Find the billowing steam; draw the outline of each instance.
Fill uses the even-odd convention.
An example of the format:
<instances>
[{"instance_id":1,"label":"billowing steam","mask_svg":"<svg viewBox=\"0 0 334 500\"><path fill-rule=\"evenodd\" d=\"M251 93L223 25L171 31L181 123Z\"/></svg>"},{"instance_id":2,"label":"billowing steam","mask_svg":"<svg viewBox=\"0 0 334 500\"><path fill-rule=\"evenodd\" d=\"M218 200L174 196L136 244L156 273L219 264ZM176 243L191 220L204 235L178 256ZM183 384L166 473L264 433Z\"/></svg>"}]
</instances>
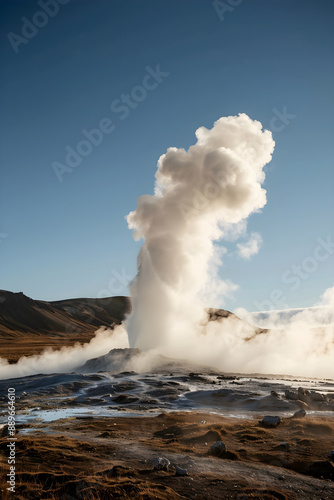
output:
<instances>
[{"instance_id":1,"label":"billowing steam","mask_svg":"<svg viewBox=\"0 0 334 500\"><path fill-rule=\"evenodd\" d=\"M50 349L46 349L40 354L26 357L26 356L21 357L17 363L12 364L0 357L0 379L15 378L38 374L63 373L70 372L79 366L85 363L88 359L103 355L110 350L119 347L124 348L128 347L128 341L126 333L122 325L113 331L105 328L100 328L96 333L93 339L88 344L77 344L72 347L63 346L60 350Z\"/></svg>"},{"instance_id":2,"label":"billowing steam","mask_svg":"<svg viewBox=\"0 0 334 500\"><path fill-rule=\"evenodd\" d=\"M156 348L174 352L176 346L192 344L195 332L205 323L204 306L213 305L205 299L221 299L236 286L217 279L216 269L220 262L219 247L214 247L214 241L222 239L225 231L230 231L231 224L238 224L251 214L260 210L266 204L266 192L262 187L265 178L264 167L271 159L274 148L271 132L262 130L261 122L251 120L246 114L218 119L211 130L201 127L196 131L197 142L187 150L171 148L159 159L156 180L155 192L153 196L146 195L139 197L136 211L130 213L127 218L129 227L134 230L134 239L145 239L138 258L138 275L132 285L133 312L127 323L130 345L144 349ZM256 235L251 249L240 249L247 257L256 251L255 245L259 245L259 239Z\"/></svg>"},{"instance_id":3,"label":"billowing steam","mask_svg":"<svg viewBox=\"0 0 334 500\"><path fill-rule=\"evenodd\" d=\"M237 287L233 283L219 279L217 271L226 250L219 244L223 239L234 240L245 231L249 215L262 209L266 202L266 192L262 186L265 178L264 167L271 160L274 144L271 133L262 129L262 125L243 114L233 117L220 118L210 130L202 127L196 131L197 142L187 150L171 148L159 158L154 195L142 195L138 200L137 209L127 217L129 227L134 230L134 239L144 239L138 258L138 274L131 287L133 309L125 324L112 331L100 330L90 344L53 351L46 351L38 356L23 358L14 366L0 360L0 377L4 378L72 370L89 359L106 353L115 347L136 347L149 352L147 360L157 352L175 358L183 358L230 372L283 374L316 377L334 377L334 286L325 292L319 307L296 314L282 326L279 313L269 313L266 321L271 330L263 331L251 325L255 318L244 310L236 311L244 322L233 315L218 321L209 321L205 307L222 307L224 298ZM258 233L252 233L246 244L237 244L237 254L246 260L259 251L262 240Z\"/></svg>"},{"instance_id":4,"label":"billowing steam","mask_svg":"<svg viewBox=\"0 0 334 500\"><path fill-rule=\"evenodd\" d=\"M237 245L238 251L238 255L242 258L247 260L251 258L253 255L257 254L261 246L262 242L262 238L259 233L253 232L250 237L248 241L245 243L238 243Z\"/></svg>"},{"instance_id":5,"label":"billowing steam","mask_svg":"<svg viewBox=\"0 0 334 500\"><path fill-rule=\"evenodd\" d=\"M214 245L214 241L221 240L239 228L245 230L245 221L249 215L261 209L266 204L266 193L262 186L265 176L263 168L271 159L274 143L270 132L262 130L261 124L243 115L218 119L211 130L201 127L196 132L197 142L187 150L171 148L159 159L156 175L155 195L139 197L137 210L129 214L127 219L136 239L145 239L138 258L138 274L132 285L133 311L127 323L130 346L145 349L155 349L173 357L182 356L229 371L301 374L309 376L334 376L333 352L334 333L332 325L317 329L315 314L311 309L294 318L282 330L275 322L273 331L260 334L255 329L232 316L221 321L208 323L204 307L215 305L236 286L217 279L217 267L225 250ZM247 244L237 244L237 252L240 257L248 259L259 250L262 240L258 233L252 233ZM332 312L334 304L331 288L324 296ZM317 315L329 314L323 311Z\"/></svg>"}]
</instances>

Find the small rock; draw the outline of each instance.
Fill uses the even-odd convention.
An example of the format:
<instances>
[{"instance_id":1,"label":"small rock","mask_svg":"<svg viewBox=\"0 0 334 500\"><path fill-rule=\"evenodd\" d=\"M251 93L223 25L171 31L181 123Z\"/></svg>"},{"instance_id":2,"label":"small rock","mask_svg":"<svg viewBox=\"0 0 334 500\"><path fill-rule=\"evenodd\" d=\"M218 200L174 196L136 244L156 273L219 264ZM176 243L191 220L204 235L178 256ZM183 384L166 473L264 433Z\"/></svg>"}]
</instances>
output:
<instances>
[{"instance_id":1,"label":"small rock","mask_svg":"<svg viewBox=\"0 0 334 500\"><path fill-rule=\"evenodd\" d=\"M334 460L334 450L329 453L329 457L333 462Z\"/></svg>"},{"instance_id":2,"label":"small rock","mask_svg":"<svg viewBox=\"0 0 334 500\"><path fill-rule=\"evenodd\" d=\"M285 395L286 399L291 400L298 400L298 393L294 391L292 391L288 389L285 390Z\"/></svg>"},{"instance_id":3,"label":"small rock","mask_svg":"<svg viewBox=\"0 0 334 500\"><path fill-rule=\"evenodd\" d=\"M286 442L281 442L279 446L282 450L286 451L290 450L290 445Z\"/></svg>"},{"instance_id":4,"label":"small rock","mask_svg":"<svg viewBox=\"0 0 334 500\"><path fill-rule=\"evenodd\" d=\"M305 410L309 408L309 405L306 403L300 400L296 400L296 403L299 407L300 408Z\"/></svg>"},{"instance_id":5,"label":"small rock","mask_svg":"<svg viewBox=\"0 0 334 500\"><path fill-rule=\"evenodd\" d=\"M155 470L167 470L169 465L170 465L170 461L168 459L161 457L156 457L153 462L153 466Z\"/></svg>"},{"instance_id":6,"label":"small rock","mask_svg":"<svg viewBox=\"0 0 334 500\"><path fill-rule=\"evenodd\" d=\"M177 466L176 465L175 472L176 470L176 475L179 476L187 476L188 474L187 470L179 467Z\"/></svg>"},{"instance_id":7,"label":"small rock","mask_svg":"<svg viewBox=\"0 0 334 500\"><path fill-rule=\"evenodd\" d=\"M301 410L297 410L293 415L292 418L302 418L306 416L306 411L303 409L299 409Z\"/></svg>"},{"instance_id":8,"label":"small rock","mask_svg":"<svg viewBox=\"0 0 334 500\"><path fill-rule=\"evenodd\" d=\"M317 391L308 391L308 394L312 401L320 402L322 401L326 401L327 398L326 397L324 394L316 392Z\"/></svg>"},{"instance_id":9,"label":"small rock","mask_svg":"<svg viewBox=\"0 0 334 500\"><path fill-rule=\"evenodd\" d=\"M215 455L217 456L226 451L226 445L221 441L217 441L217 442L213 444L210 448L210 454Z\"/></svg>"},{"instance_id":10,"label":"small rock","mask_svg":"<svg viewBox=\"0 0 334 500\"><path fill-rule=\"evenodd\" d=\"M100 436L100 437L105 438L109 438L113 437L113 430L112 432L108 431L105 431L101 433Z\"/></svg>"},{"instance_id":11,"label":"small rock","mask_svg":"<svg viewBox=\"0 0 334 500\"><path fill-rule=\"evenodd\" d=\"M297 392L298 392L298 399L307 403L311 402L310 392L307 390L301 387L299 387Z\"/></svg>"},{"instance_id":12,"label":"small rock","mask_svg":"<svg viewBox=\"0 0 334 500\"><path fill-rule=\"evenodd\" d=\"M277 416L266 416L262 419L261 423L266 427L275 427L281 422L281 418Z\"/></svg>"}]
</instances>

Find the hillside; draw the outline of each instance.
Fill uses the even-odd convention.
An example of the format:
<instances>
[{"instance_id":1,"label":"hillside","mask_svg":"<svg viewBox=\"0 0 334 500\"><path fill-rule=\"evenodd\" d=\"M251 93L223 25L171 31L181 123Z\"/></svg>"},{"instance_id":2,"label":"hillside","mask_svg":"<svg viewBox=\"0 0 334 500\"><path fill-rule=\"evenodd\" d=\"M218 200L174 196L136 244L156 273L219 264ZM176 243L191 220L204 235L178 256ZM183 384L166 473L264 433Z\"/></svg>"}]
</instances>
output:
<instances>
[{"instance_id":1,"label":"hillside","mask_svg":"<svg viewBox=\"0 0 334 500\"><path fill-rule=\"evenodd\" d=\"M52 302L34 300L26 296L22 292L16 293L0 290L0 356L14 361L23 355L30 355L41 351L46 347L59 348L65 345L72 345L76 342L88 342L93 336L96 330L101 326L112 327L121 323L130 307L130 300L126 297L114 297L98 299L70 299Z\"/></svg>"}]
</instances>

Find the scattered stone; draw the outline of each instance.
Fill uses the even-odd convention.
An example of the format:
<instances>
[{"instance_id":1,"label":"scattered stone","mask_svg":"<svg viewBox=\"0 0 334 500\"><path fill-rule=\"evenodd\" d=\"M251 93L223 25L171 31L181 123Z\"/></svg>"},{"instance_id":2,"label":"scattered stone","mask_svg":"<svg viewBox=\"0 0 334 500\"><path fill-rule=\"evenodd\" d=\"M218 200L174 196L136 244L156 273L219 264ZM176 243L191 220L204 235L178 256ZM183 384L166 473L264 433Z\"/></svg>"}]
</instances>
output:
<instances>
[{"instance_id":1,"label":"scattered stone","mask_svg":"<svg viewBox=\"0 0 334 500\"><path fill-rule=\"evenodd\" d=\"M115 431L109 432L111 431L105 431L101 433L100 436L100 437L105 438L112 438L113 436L113 432Z\"/></svg>"},{"instance_id":2,"label":"scattered stone","mask_svg":"<svg viewBox=\"0 0 334 500\"><path fill-rule=\"evenodd\" d=\"M281 422L281 418L277 416L266 416L262 419L261 423L266 427L275 427Z\"/></svg>"},{"instance_id":3,"label":"scattered stone","mask_svg":"<svg viewBox=\"0 0 334 500\"><path fill-rule=\"evenodd\" d=\"M179 476L187 476L188 474L187 470L179 467L177 466L175 467L176 475Z\"/></svg>"},{"instance_id":4,"label":"scattered stone","mask_svg":"<svg viewBox=\"0 0 334 500\"><path fill-rule=\"evenodd\" d=\"M298 399L299 399L305 402L310 402L308 401L312 398L309 397L309 392L305 389L301 387L299 387L298 390Z\"/></svg>"},{"instance_id":5,"label":"scattered stone","mask_svg":"<svg viewBox=\"0 0 334 500\"><path fill-rule=\"evenodd\" d=\"M286 399L291 400L298 400L298 396L297 392L289 390L290 389L286 389L285 391L285 395Z\"/></svg>"},{"instance_id":6,"label":"scattered stone","mask_svg":"<svg viewBox=\"0 0 334 500\"><path fill-rule=\"evenodd\" d=\"M163 457L156 457L153 462L153 466L155 470L163 470L167 471L168 468L170 464L170 461L167 459Z\"/></svg>"},{"instance_id":7,"label":"scattered stone","mask_svg":"<svg viewBox=\"0 0 334 500\"><path fill-rule=\"evenodd\" d=\"M295 391L287 389L285 391L285 395L286 399L291 400L295 400L300 405L301 402L308 404L312 403L313 402L323 402L328 401L328 396L327 398L324 394L314 391L310 391L305 389L301 387L299 387L297 391Z\"/></svg>"},{"instance_id":8,"label":"scattered stone","mask_svg":"<svg viewBox=\"0 0 334 500\"><path fill-rule=\"evenodd\" d=\"M320 402L328 400L327 399L327 398L324 394L311 390L312 391L307 391L307 393L311 400L314 401Z\"/></svg>"},{"instance_id":9,"label":"scattered stone","mask_svg":"<svg viewBox=\"0 0 334 500\"><path fill-rule=\"evenodd\" d=\"M305 410L309 408L309 405L306 403L300 400L296 400L296 403L299 407L300 408Z\"/></svg>"},{"instance_id":10,"label":"scattered stone","mask_svg":"<svg viewBox=\"0 0 334 500\"><path fill-rule=\"evenodd\" d=\"M309 464L306 468L307 473L313 476L318 478L329 479L334 479L334 467L332 463L328 461L314 461Z\"/></svg>"},{"instance_id":11,"label":"scattered stone","mask_svg":"<svg viewBox=\"0 0 334 500\"><path fill-rule=\"evenodd\" d=\"M210 448L210 454L215 456L219 456L226 451L226 445L221 441L217 441L217 442L213 444Z\"/></svg>"},{"instance_id":12,"label":"scattered stone","mask_svg":"<svg viewBox=\"0 0 334 500\"><path fill-rule=\"evenodd\" d=\"M329 457L333 462L334 460L334 450L329 453Z\"/></svg>"},{"instance_id":13,"label":"scattered stone","mask_svg":"<svg viewBox=\"0 0 334 500\"><path fill-rule=\"evenodd\" d=\"M281 442L279 446L280 448L281 449L285 451L289 451L290 449L290 445L286 442Z\"/></svg>"},{"instance_id":14,"label":"scattered stone","mask_svg":"<svg viewBox=\"0 0 334 500\"><path fill-rule=\"evenodd\" d=\"M306 416L306 411L303 409L299 409L301 410L297 410L293 415L292 418L302 418Z\"/></svg>"},{"instance_id":15,"label":"scattered stone","mask_svg":"<svg viewBox=\"0 0 334 500\"><path fill-rule=\"evenodd\" d=\"M272 390L271 392L271 396L273 396L279 398L280 397L278 393L276 391Z\"/></svg>"},{"instance_id":16,"label":"scattered stone","mask_svg":"<svg viewBox=\"0 0 334 500\"><path fill-rule=\"evenodd\" d=\"M288 389L285 392L285 397L288 399L301 401L307 404L313 403L328 402L328 398L326 395L313 390L307 390L301 387L299 387L297 391L292 391Z\"/></svg>"}]
</instances>

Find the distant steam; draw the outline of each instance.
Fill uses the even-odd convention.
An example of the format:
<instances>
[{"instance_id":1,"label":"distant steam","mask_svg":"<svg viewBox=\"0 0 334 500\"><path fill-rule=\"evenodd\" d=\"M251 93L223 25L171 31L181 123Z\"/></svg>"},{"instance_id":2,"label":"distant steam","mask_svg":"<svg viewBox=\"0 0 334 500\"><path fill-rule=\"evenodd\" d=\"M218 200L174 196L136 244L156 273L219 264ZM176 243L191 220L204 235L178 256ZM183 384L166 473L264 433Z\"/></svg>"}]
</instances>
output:
<instances>
[{"instance_id":1,"label":"distant steam","mask_svg":"<svg viewBox=\"0 0 334 500\"><path fill-rule=\"evenodd\" d=\"M334 286L325 291L316 307L308 308L293 315L288 319L282 320L282 313L273 311L268 312L266 320L260 322L258 326L270 328L269 333L255 337L250 341L242 345L238 345L235 351L234 363L228 363L227 370L231 366L244 366L245 370L256 371L263 373L286 373L294 375L302 375L312 377L334 377ZM235 312L246 321L254 321L254 317L241 308Z\"/></svg>"},{"instance_id":2,"label":"distant steam","mask_svg":"<svg viewBox=\"0 0 334 500\"><path fill-rule=\"evenodd\" d=\"M63 347L59 350L51 349L45 349L41 354L25 357L21 357L17 363L12 364L0 357L0 379L16 378L43 373L44 374L70 372L79 366L85 363L88 359L103 355L110 350L117 347L128 347L128 342L126 333L123 327L119 326L115 331L103 328L101 328L97 331L93 339L88 344L77 344L72 347Z\"/></svg>"}]
</instances>

